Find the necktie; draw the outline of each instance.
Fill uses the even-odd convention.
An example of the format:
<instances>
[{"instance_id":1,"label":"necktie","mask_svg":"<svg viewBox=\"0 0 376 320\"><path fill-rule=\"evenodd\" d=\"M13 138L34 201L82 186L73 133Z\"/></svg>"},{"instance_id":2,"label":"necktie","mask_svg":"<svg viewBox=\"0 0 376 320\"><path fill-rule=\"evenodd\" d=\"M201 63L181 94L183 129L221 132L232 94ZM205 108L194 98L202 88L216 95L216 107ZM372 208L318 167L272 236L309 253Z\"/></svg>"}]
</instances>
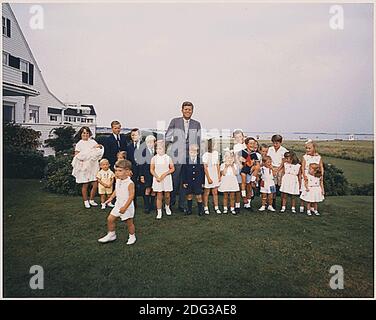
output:
<instances>
[{"instance_id":1,"label":"necktie","mask_svg":"<svg viewBox=\"0 0 376 320\"><path fill-rule=\"evenodd\" d=\"M118 134L117 136L117 142L119 150L120 150L120 139Z\"/></svg>"}]
</instances>

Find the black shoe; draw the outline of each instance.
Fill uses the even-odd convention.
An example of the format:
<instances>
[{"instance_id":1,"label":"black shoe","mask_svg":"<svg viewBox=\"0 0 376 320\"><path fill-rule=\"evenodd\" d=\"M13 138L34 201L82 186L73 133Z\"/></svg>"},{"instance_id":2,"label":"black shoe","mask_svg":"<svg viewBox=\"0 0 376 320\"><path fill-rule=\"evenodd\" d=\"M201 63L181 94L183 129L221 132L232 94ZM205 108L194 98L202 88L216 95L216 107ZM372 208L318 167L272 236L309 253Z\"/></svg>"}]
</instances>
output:
<instances>
[{"instance_id":1,"label":"black shoe","mask_svg":"<svg viewBox=\"0 0 376 320\"><path fill-rule=\"evenodd\" d=\"M237 214L241 213L240 212L240 208L235 208L236 215Z\"/></svg>"},{"instance_id":2,"label":"black shoe","mask_svg":"<svg viewBox=\"0 0 376 320\"><path fill-rule=\"evenodd\" d=\"M192 211L187 210L183 213L186 215L191 215L192 213Z\"/></svg>"},{"instance_id":3,"label":"black shoe","mask_svg":"<svg viewBox=\"0 0 376 320\"><path fill-rule=\"evenodd\" d=\"M183 207L178 207L178 210L183 213L187 212L185 211L187 210Z\"/></svg>"}]
</instances>

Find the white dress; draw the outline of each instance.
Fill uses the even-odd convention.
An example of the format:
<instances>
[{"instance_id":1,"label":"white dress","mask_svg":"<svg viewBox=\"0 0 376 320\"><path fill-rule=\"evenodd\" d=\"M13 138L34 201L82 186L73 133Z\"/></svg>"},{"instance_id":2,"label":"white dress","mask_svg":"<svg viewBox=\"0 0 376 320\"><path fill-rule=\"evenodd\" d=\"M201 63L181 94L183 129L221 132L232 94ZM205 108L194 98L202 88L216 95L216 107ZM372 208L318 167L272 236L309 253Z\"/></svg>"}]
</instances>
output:
<instances>
[{"instance_id":1,"label":"white dress","mask_svg":"<svg viewBox=\"0 0 376 320\"><path fill-rule=\"evenodd\" d=\"M226 173L225 171L223 176L222 174L220 185L218 191L223 192L235 192L239 191L239 186L236 175L238 171L238 168L236 164L232 164L234 165L231 167L231 166L227 168ZM225 164L223 162L220 167L220 171L222 172L225 168ZM232 168L233 167L234 171ZM234 173L235 170L235 175Z\"/></svg>"},{"instance_id":2,"label":"white dress","mask_svg":"<svg viewBox=\"0 0 376 320\"><path fill-rule=\"evenodd\" d=\"M158 176L159 176L168 171L169 169L169 165L171 161L171 157L166 154L162 155L162 156L157 154L152 158L152 162L154 162L155 166L155 171ZM173 183L171 174L170 174L165 177L165 179L160 182L157 181L155 177L153 177L153 182L152 187L153 191L158 192L169 192L173 191Z\"/></svg>"},{"instance_id":3,"label":"white dress","mask_svg":"<svg viewBox=\"0 0 376 320\"><path fill-rule=\"evenodd\" d=\"M300 192L299 187L299 181L298 177L301 165L299 164L294 164L284 163L284 168L285 174L283 175L280 190L281 192L293 195L299 195Z\"/></svg>"},{"instance_id":4,"label":"white dress","mask_svg":"<svg viewBox=\"0 0 376 320\"><path fill-rule=\"evenodd\" d=\"M219 186L219 178L217 165L219 164L219 153L216 151L211 152L213 153L205 152L202 158L202 163L208 165L207 169L210 177L213 182L212 184L209 184L206 175L205 176L205 185L204 187L209 189L211 188L215 188Z\"/></svg>"},{"instance_id":5,"label":"white dress","mask_svg":"<svg viewBox=\"0 0 376 320\"><path fill-rule=\"evenodd\" d=\"M120 217L122 221L126 220L130 218L133 218L135 213L134 202L132 201L125 213L121 214L119 211L122 206L128 201L129 197L129 189L128 189L130 184L133 184L133 182L129 176L128 178L123 180L121 179L117 179L116 182L115 186L116 198L115 207L112 209L110 214L116 217Z\"/></svg>"},{"instance_id":6,"label":"white dress","mask_svg":"<svg viewBox=\"0 0 376 320\"><path fill-rule=\"evenodd\" d=\"M273 173L272 169L266 168L268 167L263 166L260 171L261 173L261 178L263 185L263 187L261 183L260 192L263 193L269 194L275 192L275 185Z\"/></svg>"},{"instance_id":7,"label":"white dress","mask_svg":"<svg viewBox=\"0 0 376 320\"><path fill-rule=\"evenodd\" d=\"M314 203L321 202L325 199L322 193L322 189L320 183L320 178L318 178L309 174L307 175L308 179L308 187L309 191L306 191L305 185L300 198L304 201Z\"/></svg>"},{"instance_id":8,"label":"white dress","mask_svg":"<svg viewBox=\"0 0 376 320\"><path fill-rule=\"evenodd\" d=\"M308 175L309 169L309 165L313 163L316 164L320 164L321 158L320 154L319 156L318 154L313 156L305 154L303 157L306 163L306 165L304 169L305 175ZM302 174L302 180L301 189L302 193L305 189L304 184L304 177Z\"/></svg>"},{"instance_id":9,"label":"white dress","mask_svg":"<svg viewBox=\"0 0 376 320\"><path fill-rule=\"evenodd\" d=\"M92 182L97 180L96 176L99 169L99 161L102 157L104 152L104 148L94 148L97 143L94 139L90 139L86 141L80 140L75 147L75 151L80 151L73 159L71 163L73 167L72 174L76 179L76 184Z\"/></svg>"}]
</instances>

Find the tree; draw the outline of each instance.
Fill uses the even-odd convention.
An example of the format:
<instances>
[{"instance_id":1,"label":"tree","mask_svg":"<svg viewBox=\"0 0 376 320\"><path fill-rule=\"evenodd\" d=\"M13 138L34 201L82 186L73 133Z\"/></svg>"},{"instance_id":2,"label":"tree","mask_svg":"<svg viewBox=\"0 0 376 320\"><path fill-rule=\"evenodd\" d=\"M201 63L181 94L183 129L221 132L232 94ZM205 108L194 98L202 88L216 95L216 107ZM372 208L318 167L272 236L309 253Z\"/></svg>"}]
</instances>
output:
<instances>
[{"instance_id":1,"label":"tree","mask_svg":"<svg viewBox=\"0 0 376 320\"><path fill-rule=\"evenodd\" d=\"M54 138L52 138L45 140L46 145L53 148L56 152L63 152L71 150L73 147L74 141L75 129L71 126L66 126L64 127L58 127L53 129L53 133L57 136Z\"/></svg>"},{"instance_id":2,"label":"tree","mask_svg":"<svg viewBox=\"0 0 376 320\"><path fill-rule=\"evenodd\" d=\"M6 123L3 127L3 144L5 149L16 148L22 150L36 150L42 144L39 140L41 133L30 128L24 127L23 126L10 123Z\"/></svg>"}]
</instances>

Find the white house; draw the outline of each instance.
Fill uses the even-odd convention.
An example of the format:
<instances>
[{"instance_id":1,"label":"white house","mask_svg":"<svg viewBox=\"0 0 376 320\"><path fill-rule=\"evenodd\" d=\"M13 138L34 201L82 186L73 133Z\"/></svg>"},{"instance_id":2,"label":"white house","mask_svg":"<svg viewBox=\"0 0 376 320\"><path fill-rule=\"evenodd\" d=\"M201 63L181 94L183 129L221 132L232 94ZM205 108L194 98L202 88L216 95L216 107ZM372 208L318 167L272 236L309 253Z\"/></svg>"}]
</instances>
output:
<instances>
[{"instance_id":1,"label":"white house","mask_svg":"<svg viewBox=\"0 0 376 320\"><path fill-rule=\"evenodd\" d=\"M53 136L52 132L54 128L65 125L72 125L77 130L84 125L89 127L95 136L96 124L96 114L94 106L77 103L64 103L59 99L49 90L34 56L25 38L14 14L8 3L2 3L3 62L2 66L3 86L3 122L11 122L29 127L42 133L41 138L42 145L41 148L45 155L55 154L53 150L45 146L44 141Z\"/></svg>"}]
</instances>

